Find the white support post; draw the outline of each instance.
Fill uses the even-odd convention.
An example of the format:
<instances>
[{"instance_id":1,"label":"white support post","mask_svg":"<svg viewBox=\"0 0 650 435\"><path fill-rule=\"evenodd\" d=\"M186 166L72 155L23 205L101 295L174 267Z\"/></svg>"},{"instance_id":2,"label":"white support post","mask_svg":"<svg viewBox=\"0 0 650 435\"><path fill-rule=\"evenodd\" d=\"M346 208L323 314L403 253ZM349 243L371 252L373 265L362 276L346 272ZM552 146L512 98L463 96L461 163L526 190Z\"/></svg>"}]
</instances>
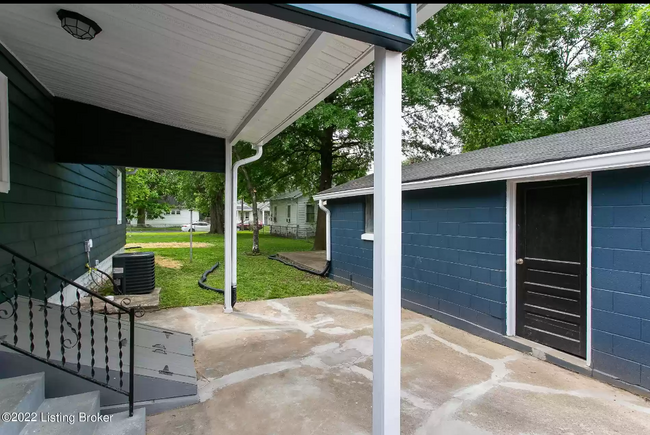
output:
<instances>
[{"instance_id":1,"label":"white support post","mask_svg":"<svg viewBox=\"0 0 650 435\"><path fill-rule=\"evenodd\" d=\"M232 313L232 299L231 295L232 281L232 252L231 248L232 240L232 228L234 208L234 202L232 194L232 151L231 142L227 140L225 144L225 204L224 221L224 242L225 247L224 254L224 270L225 274L224 289L224 313Z\"/></svg>"},{"instance_id":2,"label":"white support post","mask_svg":"<svg viewBox=\"0 0 650 435\"><path fill-rule=\"evenodd\" d=\"M400 431L401 321L401 257L402 247L401 144L401 102L402 76L401 53L375 47L374 108L374 238L373 261L373 329L373 435L398 435Z\"/></svg>"}]
</instances>

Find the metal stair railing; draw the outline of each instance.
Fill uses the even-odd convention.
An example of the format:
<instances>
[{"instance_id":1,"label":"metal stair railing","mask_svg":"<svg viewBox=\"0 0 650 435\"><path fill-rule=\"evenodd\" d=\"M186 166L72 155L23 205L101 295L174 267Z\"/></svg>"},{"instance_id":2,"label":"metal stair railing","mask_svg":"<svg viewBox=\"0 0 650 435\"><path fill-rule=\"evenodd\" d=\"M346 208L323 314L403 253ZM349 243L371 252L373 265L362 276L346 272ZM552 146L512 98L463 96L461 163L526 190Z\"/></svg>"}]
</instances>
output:
<instances>
[{"instance_id":1,"label":"metal stair railing","mask_svg":"<svg viewBox=\"0 0 650 435\"><path fill-rule=\"evenodd\" d=\"M0 336L0 344L15 351L73 375L127 396L129 404L129 416L133 416L134 406L134 390L135 318L137 313L140 318L140 308L124 306L130 303L130 299L124 299L121 305L77 283L54 272L8 247L0 243L0 250L11 254L11 271L3 274L6 279L6 283L0 283L0 321L13 321L13 334ZM117 312L117 340L118 356L113 368L118 374L111 380L108 306L112 306ZM82 329L82 316L80 300L82 296L82 292L91 296L89 313L90 327L88 332ZM36 309L42 311L43 330L42 337L36 337L34 325L35 304L39 305ZM87 351L90 344L90 375L82 373L82 351ZM60 307L54 308L48 305L48 295L55 289L60 290ZM100 344L104 344L104 364L96 367L96 335ZM128 388L124 384L124 347L128 342L129 358ZM66 307L64 290L68 285L75 288L75 300ZM28 335L19 334L19 320L21 315L26 315L28 322ZM122 316L129 316L128 339L123 335ZM27 313L19 313L19 301L22 297L27 299ZM95 298L104 303L102 313L95 312ZM20 264L17 260L27 264L24 276L19 277ZM58 345L60 352L60 359L53 358L52 353ZM44 343L41 349L37 349L35 339L39 344ZM72 356L71 361L66 358L66 352ZM95 317L99 317L99 321L96 329ZM89 335L90 343L86 342Z\"/></svg>"}]
</instances>

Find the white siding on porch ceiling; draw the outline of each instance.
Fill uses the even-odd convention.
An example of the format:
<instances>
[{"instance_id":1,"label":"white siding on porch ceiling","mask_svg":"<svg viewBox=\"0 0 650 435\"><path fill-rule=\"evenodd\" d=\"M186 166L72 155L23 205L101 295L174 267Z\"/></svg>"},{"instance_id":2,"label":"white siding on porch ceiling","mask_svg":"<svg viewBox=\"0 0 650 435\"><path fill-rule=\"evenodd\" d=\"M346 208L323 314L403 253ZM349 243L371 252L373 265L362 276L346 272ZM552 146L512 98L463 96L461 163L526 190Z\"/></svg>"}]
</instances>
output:
<instances>
[{"instance_id":1,"label":"white siding on porch ceiling","mask_svg":"<svg viewBox=\"0 0 650 435\"><path fill-rule=\"evenodd\" d=\"M0 4L0 42L11 51L53 95L97 106L161 123L220 137L245 140L256 143L268 141L372 61L372 46L367 44L220 4L112 4L106 5L84 4L58 5L36 4ZM99 24L103 31L92 41L75 40L61 28L56 13L61 8L81 13ZM420 4L418 8L418 25L436 12L444 5Z\"/></svg>"},{"instance_id":2,"label":"white siding on porch ceiling","mask_svg":"<svg viewBox=\"0 0 650 435\"><path fill-rule=\"evenodd\" d=\"M208 4L194 5L93 5L89 4L61 5L4 5L0 6L0 41L56 96L86 103L162 123L221 137L229 137L270 87L301 46L313 34L311 29L223 5ZM327 34L326 44L282 94L257 115L239 137L256 142L267 136L322 92L337 79L348 79L351 75L341 76L368 49L370 45ZM92 41L76 41L61 28L56 12L61 8L78 12L96 21L103 31Z\"/></svg>"}]
</instances>

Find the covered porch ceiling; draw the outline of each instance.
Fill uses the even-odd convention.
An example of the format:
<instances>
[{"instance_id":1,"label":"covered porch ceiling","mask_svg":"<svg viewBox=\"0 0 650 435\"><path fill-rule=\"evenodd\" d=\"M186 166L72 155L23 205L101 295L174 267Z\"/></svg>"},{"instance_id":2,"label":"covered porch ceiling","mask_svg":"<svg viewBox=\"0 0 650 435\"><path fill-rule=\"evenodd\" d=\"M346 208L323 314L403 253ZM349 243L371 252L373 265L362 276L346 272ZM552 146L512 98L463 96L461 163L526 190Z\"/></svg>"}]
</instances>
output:
<instances>
[{"instance_id":1,"label":"covered porch ceiling","mask_svg":"<svg viewBox=\"0 0 650 435\"><path fill-rule=\"evenodd\" d=\"M240 139L254 143L265 143L310 109L372 61L373 45L223 4L162 4L100 5L91 4L57 5L32 4L12 5L2 4L0 8L0 41L37 79L53 96L95 106L150 121L236 142ZM88 17L101 26L102 32L92 41L75 40L62 29L56 13L60 9L68 9ZM418 5L417 24L421 24L444 5Z\"/></svg>"}]
</instances>

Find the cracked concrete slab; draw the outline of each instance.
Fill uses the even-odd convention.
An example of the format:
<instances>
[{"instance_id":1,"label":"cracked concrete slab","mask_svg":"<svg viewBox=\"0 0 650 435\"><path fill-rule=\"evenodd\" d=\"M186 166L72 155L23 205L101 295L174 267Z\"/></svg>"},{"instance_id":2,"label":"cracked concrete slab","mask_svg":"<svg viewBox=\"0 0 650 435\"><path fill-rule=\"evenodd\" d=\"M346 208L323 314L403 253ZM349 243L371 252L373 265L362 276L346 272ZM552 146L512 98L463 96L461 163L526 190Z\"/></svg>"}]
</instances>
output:
<instances>
[{"instance_id":1,"label":"cracked concrete slab","mask_svg":"<svg viewBox=\"0 0 650 435\"><path fill-rule=\"evenodd\" d=\"M372 297L360 292L348 291L324 295L237 304L235 314L225 315L220 306L194 307L167 310L146 316L146 322L191 333L195 338L195 354L201 403L148 417L147 425L149 434L370 434L372 409ZM591 433L650 433L650 404L639 397L480 338L415 313L402 310L402 376L401 409L402 433L419 435L448 434L453 435Z\"/></svg>"}]
</instances>

